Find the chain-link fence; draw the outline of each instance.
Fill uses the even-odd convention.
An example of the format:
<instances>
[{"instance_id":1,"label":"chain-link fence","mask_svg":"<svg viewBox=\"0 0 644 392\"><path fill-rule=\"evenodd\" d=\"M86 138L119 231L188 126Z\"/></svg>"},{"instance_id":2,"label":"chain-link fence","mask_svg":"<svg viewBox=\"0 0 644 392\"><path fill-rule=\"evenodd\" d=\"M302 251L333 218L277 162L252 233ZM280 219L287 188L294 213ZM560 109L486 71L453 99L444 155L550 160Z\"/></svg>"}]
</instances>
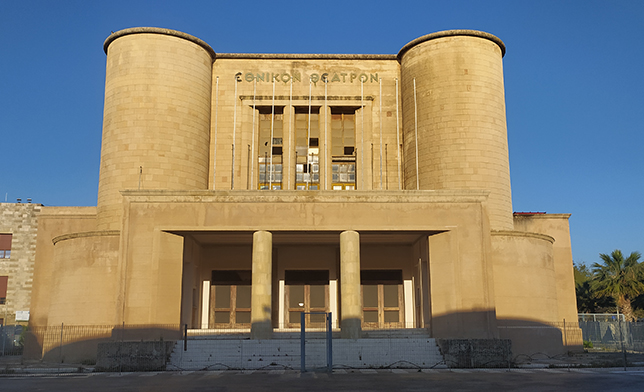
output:
<instances>
[{"instance_id":1,"label":"chain-link fence","mask_svg":"<svg viewBox=\"0 0 644 392\"><path fill-rule=\"evenodd\" d=\"M644 322L601 321L596 321L589 320L585 321L578 321L581 328L585 347L590 348L612 350L622 350L622 345L625 350L636 352L644 353Z\"/></svg>"}]
</instances>

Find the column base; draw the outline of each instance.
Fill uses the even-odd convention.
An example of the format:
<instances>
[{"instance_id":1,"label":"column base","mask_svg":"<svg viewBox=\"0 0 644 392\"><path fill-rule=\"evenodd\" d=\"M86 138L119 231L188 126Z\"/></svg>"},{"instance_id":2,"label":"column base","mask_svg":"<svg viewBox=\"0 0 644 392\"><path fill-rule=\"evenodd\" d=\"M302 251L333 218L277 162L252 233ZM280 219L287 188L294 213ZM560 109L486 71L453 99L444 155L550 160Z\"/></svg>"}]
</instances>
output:
<instances>
[{"instance_id":1,"label":"column base","mask_svg":"<svg viewBox=\"0 0 644 392\"><path fill-rule=\"evenodd\" d=\"M268 321L263 322L256 322L251 325L251 329L250 338L254 340L263 340L272 339L273 331L272 324Z\"/></svg>"},{"instance_id":2,"label":"column base","mask_svg":"<svg viewBox=\"0 0 644 392\"><path fill-rule=\"evenodd\" d=\"M349 319L341 321L341 339L361 339L361 320L357 319Z\"/></svg>"}]
</instances>

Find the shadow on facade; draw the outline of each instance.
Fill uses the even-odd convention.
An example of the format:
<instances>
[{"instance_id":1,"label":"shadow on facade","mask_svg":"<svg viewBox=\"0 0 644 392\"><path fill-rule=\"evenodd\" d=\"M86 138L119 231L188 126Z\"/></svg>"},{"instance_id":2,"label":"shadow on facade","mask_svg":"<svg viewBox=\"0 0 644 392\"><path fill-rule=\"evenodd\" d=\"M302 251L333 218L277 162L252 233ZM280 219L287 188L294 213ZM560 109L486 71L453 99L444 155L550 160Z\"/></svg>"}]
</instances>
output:
<instances>
[{"instance_id":1,"label":"shadow on facade","mask_svg":"<svg viewBox=\"0 0 644 392\"><path fill-rule=\"evenodd\" d=\"M496 319L494 311L475 311L449 314L433 318L428 328L414 328L416 332L425 330L427 337L435 338L448 365L454 367L494 367L512 362L521 357L539 358L550 357L583 350L581 330L578 323L553 323L514 319ZM40 359L49 363L74 363L94 365L99 357L119 358L120 363L131 363L133 358L146 358L158 369L161 358L167 358L173 347L168 343L183 339L184 333L183 327L175 325L65 326L34 327L27 333L23 358L28 359ZM356 318L352 330L358 334L334 333L334 339L339 337L353 339L359 336L363 338L404 339L411 329L401 328L367 329L361 331ZM252 338L263 339L277 338L268 322L253 327L259 334L250 333ZM199 337L217 339L217 335ZM141 344L144 342L160 344Z\"/></svg>"},{"instance_id":2,"label":"shadow on facade","mask_svg":"<svg viewBox=\"0 0 644 392\"><path fill-rule=\"evenodd\" d=\"M168 341L173 342L182 339L182 332L179 325L124 325L110 326L100 325L88 326L64 325L57 326L35 327L30 329L25 338L25 349L22 358L29 359L41 359L45 362L52 363L66 363L95 364L100 343L112 343Z\"/></svg>"},{"instance_id":3,"label":"shadow on facade","mask_svg":"<svg viewBox=\"0 0 644 392\"><path fill-rule=\"evenodd\" d=\"M430 327L430 336L440 340L460 342L464 346L463 350L474 350L477 346L484 358L488 350L491 355L495 350L497 358L506 349L504 343L494 344L497 340L511 341L511 356L513 361L520 357L540 358L557 356L573 352L583 351L583 344L581 330L577 322L569 323L563 322L546 322L522 319L506 319L496 318L495 311L476 311L470 312L454 313L433 318ZM476 343L467 348L467 341Z\"/></svg>"}]
</instances>

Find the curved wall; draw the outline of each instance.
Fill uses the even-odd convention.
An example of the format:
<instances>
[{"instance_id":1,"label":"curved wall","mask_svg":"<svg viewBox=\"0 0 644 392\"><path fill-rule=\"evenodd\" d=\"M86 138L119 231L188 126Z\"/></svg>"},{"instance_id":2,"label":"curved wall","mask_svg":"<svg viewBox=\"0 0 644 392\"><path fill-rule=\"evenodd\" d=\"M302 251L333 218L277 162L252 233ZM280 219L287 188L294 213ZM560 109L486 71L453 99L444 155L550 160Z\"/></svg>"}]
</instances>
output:
<instances>
[{"instance_id":1,"label":"curved wall","mask_svg":"<svg viewBox=\"0 0 644 392\"><path fill-rule=\"evenodd\" d=\"M153 28L137 28L120 31L111 35L106 41L104 47L107 54L106 82L101 160L97 209L99 230L119 229L122 208L120 190L129 189L161 189L179 190L208 189L210 104L212 83L211 67L215 54L209 46L196 38L176 31Z\"/></svg>"},{"instance_id":2,"label":"curved wall","mask_svg":"<svg viewBox=\"0 0 644 392\"><path fill-rule=\"evenodd\" d=\"M117 305L120 275L118 265L119 232L89 232L70 235L55 243L53 257L54 268L50 277L51 282L50 305L48 317L48 325L110 325L117 325Z\"/></svg>"},{"instance_id":3,"label":"curved wall","mask_svg":"<svg viewBox=\"0 0 644 392\"><path fill-rule=\"evenodd\" d=\"M492 232L491 241L492 249L491 256L494 267L494 283L497 319L542 322L558 322L558 307L553 249L554 239L546 235L522 232Z\"/></svg>"},{"instance_id":4,"label":"curved wall","mask_svg":"<svg viewBox=\"0 0 644 392\"><path fill-rule=\"evenodd\" d=\"M416 125L418 132L418 189L482 189L490 191L488 206L491 228L499 230L512 230L513 225L502 60L505 48L502 42L494 36L486 33L468 30L454 30L431 34L412 41L401 50L398 56L401 65L403 122L405 161L404 169L405 189L411 190L417 187L416 164ZM414 94L414 80L417 89Z\"/></svg>"}]
</instances>

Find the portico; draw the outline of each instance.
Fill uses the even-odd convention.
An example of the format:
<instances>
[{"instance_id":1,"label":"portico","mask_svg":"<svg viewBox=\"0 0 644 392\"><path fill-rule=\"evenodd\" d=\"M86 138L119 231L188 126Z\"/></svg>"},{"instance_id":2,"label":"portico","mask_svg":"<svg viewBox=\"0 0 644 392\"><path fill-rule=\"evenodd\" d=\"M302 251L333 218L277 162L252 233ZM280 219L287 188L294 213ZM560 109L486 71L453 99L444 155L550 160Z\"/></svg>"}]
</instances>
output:
<instances>
[{"instance_id":1,"label":"portico","mask_svg":"<svg viewBox=\"0 0 644 392\"><path fill-rule=\"evenodd\" d=\"M483 234L473 222L480 219L486 193L469 191L455 192L403 192L370 192L368 198L354 198L361 193L316 192L315 201L301 192L281 191L279 195L250 192L226 192L124 191L129 206L125 228L132 238L146 238L144 233L133 234L145 228L149 233L164 233L181 242L173 262L181 264L180 312L181 323L197 329L211 329L219 332L249 330L254 338L269 339L272 331L299 327L299 311L332 311L334 328L340 328L343 337L358 338L361 329L422 328L441 330L441 326L431 321L436 311L450 305L440 301L441 291L452 290L457 298L458 284L469 278L470 282L464 291L486 287L478 281L484 277L484 266L478 264L482 274L467 277L466 271L455 271L438 279L431 274L432 265L439 269L443 261L465 262L458 257L467 256L474 264L485 262L484 257L467 252L457 253L441 239L450 238L456 243L468 239L469 250L484 249ZM170 262L170 254L154 251L164 242L151 240L128 244L138 250L136 255L156 255ZM297 211L312 210L306 216L316 216L315 222L300 221ZM129 284L146 285L140 276L129 276ZM479 337L495 332L481 324ZM477 301L492 298L483 293L470 298ZM425 200L445 200L438 206ZM315 328L316 320L312 315L308 322ZM446 219L445 210L457 211ZM155 230L141 219L157 225ZM128 222L136 222L136 227L129 227ZM190 202L198 197L201 203ZM139 249L148 247L148 253ZM432 264L432 251L436 256Z\"/></svg>"}]
</instances>

